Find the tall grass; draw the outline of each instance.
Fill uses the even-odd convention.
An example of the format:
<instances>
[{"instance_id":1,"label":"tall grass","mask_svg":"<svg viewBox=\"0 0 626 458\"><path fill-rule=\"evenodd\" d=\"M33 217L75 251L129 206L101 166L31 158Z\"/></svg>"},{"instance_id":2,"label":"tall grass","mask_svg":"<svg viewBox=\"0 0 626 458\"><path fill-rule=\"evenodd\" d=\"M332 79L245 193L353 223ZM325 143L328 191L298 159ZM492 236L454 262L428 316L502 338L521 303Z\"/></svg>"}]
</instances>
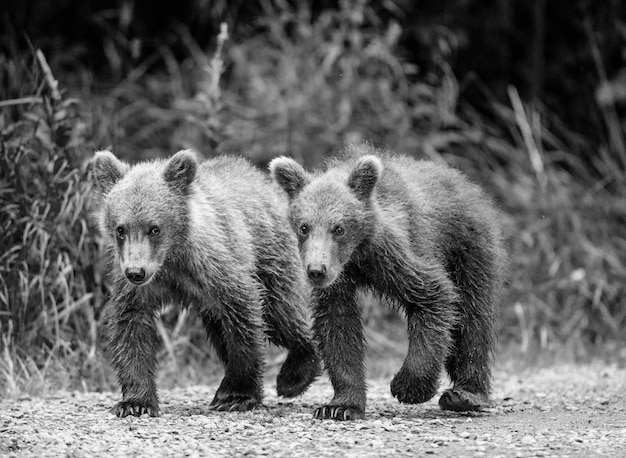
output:
<instances>
[{"instance_id":1,"label":"tall grass","mask_svg":"<svg viewBox=\"0 0 626 458\"><path fill-rule=\"evenodd\" d=\"M503 124L511 134L512 151L504 156L509 174L496 176L497 193L510 216L509 238L512 264L510 289L504 307L504 340L518 342L523 353L538 349L555 349L566 345L574 356L587 356L592 347L613 349L618 341L622 346L625 340L626 313L623 308L626 272L626 233L622 230L626 217L626 178L619 154L597 154L597 160L584 161L571 153L578 139L573 135L557 135L549 129L550 114L547 110L523 104L514 88L510 88L511 107L495 106ZM517 153L517 161L511 156Z\"/></svg>"},{"instance_id":2,"label":"tall grass","mask_svg":"<svg viewBox=\"0 0 626 458\"><path fill-rule=\"evenodd\" d=\"M96 313L95 304L99 302L102 289L102 269L97 256L98 244L88 226L87 213L87 199L91 186L80 156L81 126L75 100L63 98L61 90L42 53L38 51L30 73L21 73L23 88L31 88L30 97L3 101L4 106L11 107L11 111L3 111L0 120L1 141L0 146L0 251L0 392L13 392L33 383L40 384L43 372L60 357L72 359L75 373L67 374L67 383L73 383L96 353Z\"/></svg>"}]
</instances>

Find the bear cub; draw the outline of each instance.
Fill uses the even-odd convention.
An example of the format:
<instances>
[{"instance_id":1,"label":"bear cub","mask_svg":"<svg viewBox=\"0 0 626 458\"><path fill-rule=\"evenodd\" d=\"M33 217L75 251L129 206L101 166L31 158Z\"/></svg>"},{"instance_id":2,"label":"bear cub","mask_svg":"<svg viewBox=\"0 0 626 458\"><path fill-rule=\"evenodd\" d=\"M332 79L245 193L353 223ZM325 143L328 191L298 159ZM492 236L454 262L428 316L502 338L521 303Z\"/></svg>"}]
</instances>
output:
<instances>
[{"instance_id":1,"label":"bear cub","mask_svg":"<svg viewBox=\"0 0 626 458\"><path fill-rule=\"evenodd\" d=\"M109 274L111 295L105 318L106 352L114 367L122 392L122 400L112 409L118 417L144 414L158 416L159 406L155 381L159 343L155 320L164 303L175 303L191 308L201 319L209 339L225 368L225 374L211 404L214 410L243 411L255 408L262 400L263 345L265 336L273 343L288 349L288 355L277 377L277 393L282 396L297 396L305 391L321 371L303 305L307 286L297 247L297 238L289 228L286 196L271 180L244 160L226 157L200 162L192 151L180 151L167 160L149 161L130 166L107 151L96 152L93 169L99 197L98 223L106 244L113 256Z\"/></svg>"},{"instance_id":2,"label":"bear cub","mask_svg":"<svg viewBox=\"0 0 626 458\"><path fill-rule=\"evenodd\" d=\"M489 404L491 365L496 338L497 309L506 263L498 214L487 195L458 172L446 166L383 152L366 144L348 146L339 156L329 161L323 171L309 174L296 161L283 157L274 159L269 165L273 179L290 195L290 222L298 236L301 258L313 291L313 331L335 393L330 403L314 410L314 417L344 420L364 417L366 394L364 359L365 348L361 317L356 298L358 288L369 289L402 309L406 315L409 347L402 366L391 382L391 392L402 403L422 403L432 398L438 390L441 369L445 366L453 385L439 399L440 408L457 411L480 410Z\"/></svg>"}]
</instances>

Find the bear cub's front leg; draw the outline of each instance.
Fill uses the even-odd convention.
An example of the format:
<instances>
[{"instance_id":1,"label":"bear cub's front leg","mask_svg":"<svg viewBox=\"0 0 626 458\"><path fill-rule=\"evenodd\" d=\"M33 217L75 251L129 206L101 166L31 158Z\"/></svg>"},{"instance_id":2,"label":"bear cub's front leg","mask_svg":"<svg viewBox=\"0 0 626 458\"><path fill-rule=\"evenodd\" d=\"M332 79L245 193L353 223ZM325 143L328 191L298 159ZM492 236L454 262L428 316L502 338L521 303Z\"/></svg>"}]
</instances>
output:
<instances>
[{"instance_id":1,"label":"bear cub's front leg","mask_svg":"<svg viewBox=\"0 0 626 458\"><path fill-rule=\"evenodd\" d=\"M327 404L314 410L313 416L317 419L351 420L364 418L366 401L365 364L365 348L363 331L360 312L355 299L355 291L353 286L338 284L333 288L331 293L325 294L320 291L314 291L314 320L313 329L318 340L324 363L335 392L333 399Z\"/></svg>"},{"instance_id":2,"label":"bear cub's front leg","mask_svg":"<svg viewBox=\"0 0 626 458\"><path fill-rule=\"evenodd\" d=\"M159 417L159 405L155 380L157 365L157 353L159 345L154 318L151 313L127 311L119 313L125 307L118 304L113 306L115 319L105 319L105 332L108 331L109 342L106 348L116 372L119 383L122 389L122 401L116 404L111 411L118 417L122 418L129 415L138 416L146 414L152 417Z\"/></svg>"}]
</instances>

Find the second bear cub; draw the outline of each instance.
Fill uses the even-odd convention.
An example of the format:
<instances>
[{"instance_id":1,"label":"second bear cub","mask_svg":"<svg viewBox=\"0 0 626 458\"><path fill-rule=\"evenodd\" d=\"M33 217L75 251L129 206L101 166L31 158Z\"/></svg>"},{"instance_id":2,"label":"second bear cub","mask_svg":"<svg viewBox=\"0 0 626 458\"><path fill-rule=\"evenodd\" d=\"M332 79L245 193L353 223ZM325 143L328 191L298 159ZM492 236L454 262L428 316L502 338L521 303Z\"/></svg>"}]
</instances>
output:
<instances>
[{"instance_id":1,"label":"second bear cub","mask_svg":"<svg viewBox=\"0 0 626 458\"><path fill-rule=\"evenodd\" d=\"M459 173L443 165L383 153L368 145L348 146L342 157L330 161L324 172L309 174L296 162L287 158L276 158L270 164L271 174L291 198L290 219L299 240L300 253L313 291L314 332L335 393L331 402L315 410L314 417L344 420L364 417L366 398L363 330L356 295L358 287L370 289L401 307L406 314L409 343L408 353L401 368L391 382L391 392L400 402L413 404L427 401L437 393L441 369L444 365L454 385L439 398L441 408L460 411L481 409L489 403L491 358L494 349L498 297L503 280L505 258L498 216L489 198Z\"/></svg>"}]
</instances>

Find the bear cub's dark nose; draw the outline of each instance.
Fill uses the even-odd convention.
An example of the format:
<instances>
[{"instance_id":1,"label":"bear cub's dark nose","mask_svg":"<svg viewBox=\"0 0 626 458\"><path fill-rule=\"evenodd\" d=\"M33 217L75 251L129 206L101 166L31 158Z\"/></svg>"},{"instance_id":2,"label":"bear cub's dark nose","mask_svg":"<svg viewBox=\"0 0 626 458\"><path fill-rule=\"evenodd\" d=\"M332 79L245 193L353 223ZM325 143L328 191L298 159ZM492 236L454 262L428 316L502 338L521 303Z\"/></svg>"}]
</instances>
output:
<instances>
[{"instance_id":1,"label":"bear cub's dark nose","mask_svg":"<svg viewBox=\"0 0 626 458\"><path fill-rule=\"evenodd\" d=\"M310 280L319 282L325 278L327 270L326 265L322 264L309 264L307 267L307 274Z\"/></svg>"},{"instance_id":2,"label":"bear cub's dark nose","mask_svg":"<svg viewBox=\"0 0 626 458\"><path fill-rule=\"evenodd\" d=\"M145 269L140 267L141 268L126 268L125 273L127 279L133 283L138 284L142 284L145 279Z\"/></svg>"}]
</instances>

